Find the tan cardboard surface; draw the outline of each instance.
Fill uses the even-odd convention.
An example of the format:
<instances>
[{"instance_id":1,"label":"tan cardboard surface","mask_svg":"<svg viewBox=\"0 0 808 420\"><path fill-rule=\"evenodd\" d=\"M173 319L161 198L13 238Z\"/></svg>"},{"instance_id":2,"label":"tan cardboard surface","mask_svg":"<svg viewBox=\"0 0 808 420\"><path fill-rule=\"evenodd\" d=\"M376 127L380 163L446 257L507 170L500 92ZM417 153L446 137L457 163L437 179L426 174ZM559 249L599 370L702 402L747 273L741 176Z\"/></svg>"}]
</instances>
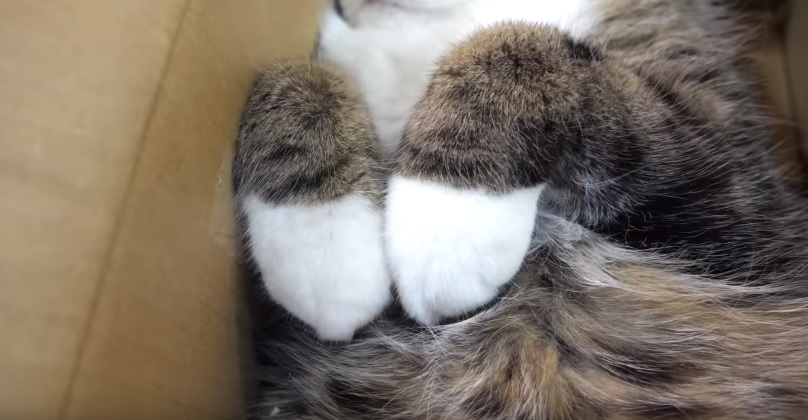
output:
<instances>
[{"instance_id":1,"label":"tan cardboard surface","mask_svg":"<svg viewBox=\"0 0 808 420\"><path fill-rule=\"evenodd\" d=\"M143 419L221 419L239 417L242 401L239 290L233 276L227 167L240 109L254 75L271 57L307 54L314 39L317 0L70 0L54 1L0 0L0 194L0 334L0 418Z\"/></svg>"},{"instance_id":2,"label":"tan cardboard surface","mask_svg":"<svg viewBox=\"0 0 808 420\"><path fill-rule=\"evenodd\" d=\"M107 260L117 220L148 115L179 19L183 0L94 1L90 0L54 1L1 0L0 9L0 213L0 418L56 418L64 401L94 297Z\"/></svg>"},{"instance_id":3,"label":"tan cardboard surface","mask_svg":"<svg viewBox=\"0 0 808 420\"><path fill-rule=\"evenodd\" d=\"M240 306L241 298L232 259L233 244L223 232L228 232L232 214L217 207L230 199L227 171L239 114L255 75L273 56L308 54L315 35L316 3L309 1L221 0L196 0L189 3L149 125L110 263L102 285L99 301L66 416L70 419L106 418L125 419L161 418L180 419L231 419L241 414L243 389L241 369L244 340Z\"/></svg>"}]
</instances>

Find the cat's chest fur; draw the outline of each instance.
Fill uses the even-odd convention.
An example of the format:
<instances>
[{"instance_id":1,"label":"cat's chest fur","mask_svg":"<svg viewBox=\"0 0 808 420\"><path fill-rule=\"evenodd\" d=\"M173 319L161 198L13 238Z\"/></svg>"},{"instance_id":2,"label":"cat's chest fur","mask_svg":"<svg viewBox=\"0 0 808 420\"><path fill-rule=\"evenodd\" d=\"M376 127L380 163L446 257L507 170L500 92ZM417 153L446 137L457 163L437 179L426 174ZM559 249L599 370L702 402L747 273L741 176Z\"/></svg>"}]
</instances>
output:
<instances>
[{"instance_id":1,"label":"cat's chest fur","mask_svg":"<svg viewBox=\"0 0 808 420\"><path fill-rule=\"evenodd\" d=\"M333 9L328 10L322 24L320 54L322 58L335 64L356 82L363 94L384 152L389 155L395 150L414 106L425 90L437 60L454 45L475 31L495 23L506 21L521 21L549 25L563 29L579 38L589 33L597 22L596 0L444 0L453 2L451 6L430 10L418 9L419 0L376 0L356 3L341 16ZM439 5L443 0L434 0L433 5ZM409 9L410 2L417 3Z\"/></svg>"}]
</instances>

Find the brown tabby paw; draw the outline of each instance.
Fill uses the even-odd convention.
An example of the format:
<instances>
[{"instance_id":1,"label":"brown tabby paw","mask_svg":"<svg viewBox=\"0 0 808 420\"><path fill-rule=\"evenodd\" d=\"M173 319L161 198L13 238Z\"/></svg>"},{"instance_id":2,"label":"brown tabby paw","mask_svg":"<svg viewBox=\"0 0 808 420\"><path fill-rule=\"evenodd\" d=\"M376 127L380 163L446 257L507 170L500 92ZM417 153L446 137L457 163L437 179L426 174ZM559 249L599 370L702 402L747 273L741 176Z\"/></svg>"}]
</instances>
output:
<instances>
[{"instance_id":1,"label":"brown tabby paw","mask_svg":"<svg viewBox=\"0 0 808 420\"><path fill-rule=\"evenodd\" d=\"M591 76L590 63L597 58L594 51L553 30L531 25L503 25L477 34L456 48L444 59L406 129L389 188L386 211L387 254L402 303L409 315L424 323L434 323L445 317L461 315L489 302L518 271L529 248L539 196L544 187L547 168L552 165L563 139L555 136L559 119L577 113L582 103L578 86L586 84Z\"/></svg>"},{"instance_id":2,"label":"brown tabby paw","mask_svg":"<svg viewBox=\"0 0 808 420\"><path fill-rule=\"evenodd\" d=\"M314 328L321 338L337 340L350 339L356 329L371 321L390 301L390 282L381 244L382 216L378 201L381 188L373 175L375 139L360 98L338 74L316 63L277 63L258 81L244 111L234 166L235 187L238 203L245 216L251 253L261 272L263 282L273 299L293 314Z\"/></svg>"},{"instance_id":3,"label":"brown tabby paw","mask_svg":"<svg viewBox=\"0 0 808 420\"><path fill-rule=\"evenodd\" d=\"M480 188L488 191L501 192L538 185L544 182L563 153L580 140L580 117L587 112L589 95L596 75L593 65L601 60L597 50L556 30L529 24L506 24L479 32L453 50L440 64L424 98L420 102L405 132L397 163L397 171L401 176L435 181L461 188Z\"/></svg>"}]
</instances>

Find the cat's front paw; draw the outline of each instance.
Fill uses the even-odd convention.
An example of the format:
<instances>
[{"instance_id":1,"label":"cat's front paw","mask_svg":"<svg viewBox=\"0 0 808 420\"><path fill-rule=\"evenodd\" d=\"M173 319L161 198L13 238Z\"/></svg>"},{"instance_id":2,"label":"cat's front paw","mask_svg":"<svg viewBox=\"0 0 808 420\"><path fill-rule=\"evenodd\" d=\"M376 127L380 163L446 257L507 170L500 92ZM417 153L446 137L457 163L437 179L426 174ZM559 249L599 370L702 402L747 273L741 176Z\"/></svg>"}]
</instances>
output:
<instances>
[{"instance_id":1,"label":"cat's front paw","mask_svg":"<svg viewBox=\"0 0 808 420\"><path fill-rule=\"evenodd\" d=\"M444 318L462 315L486 304L496 297L502 286L509 282L519 269L528 249L536 214L536 205L541 187L527 188L499 194L469 189L460 189L441 184L395 176L390 181L387 202L385 235L388 259L401 302L409 316L422 323L433 324Z\"/></svg>"},{"instance_id":2,"label":"cat's front paw","mask_svg":"<svg viewBox=\"0 0 808 420\"><path fill-rule=\"evenodd\" d=\"M460 315L488 303L517 272L528 250L541 190L548 185L579 187L570 179L577 164L573 154L580 150L584 135L578 118L587 112L580 87L591 85L593 63L599 60L597 52L556 30L530 24L505 24L480 31L454 47L439 63L426 92L415 107L402 137L393 169L395 175L389 186L386 221L386 243L388 258L403 306L412 317L424 323L434 323L444 317Z\"/></svg>"},{"instance_id":3,"label":"cat's front paw","mask_svg":"<svg viewBox=\"0 0 808 420\"><path fill-rule=\"evenodd\" d=\"M289 312L313 328L320 338L331 340L350 339L355 330L372 321L391 300L391 283L384 256L382 238L381 186L378 180L374 135L360 96L339 74L319 64L286 62L273 65L256 84L244 111L234 165L234 182L237 201L243 214L251 255L260 270L263 283L272 298Z\"/></svg>"}]
</instances>

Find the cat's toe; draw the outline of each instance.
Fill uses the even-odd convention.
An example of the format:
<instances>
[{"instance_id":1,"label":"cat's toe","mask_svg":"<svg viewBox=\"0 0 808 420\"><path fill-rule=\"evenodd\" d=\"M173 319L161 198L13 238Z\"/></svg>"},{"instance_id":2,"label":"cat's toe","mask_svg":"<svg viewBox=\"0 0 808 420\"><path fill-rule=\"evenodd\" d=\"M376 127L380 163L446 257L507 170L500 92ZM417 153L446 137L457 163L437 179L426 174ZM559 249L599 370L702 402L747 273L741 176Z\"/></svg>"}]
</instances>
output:
<instances>
[{"instance_id":1,"label":"cat's toe","mask_svg":"<svg viewBox=\"0 0 808 420\"><path fill-rule=\"evenodd\" d=\"M422 323L433 324L444 318L465 314L491 301L503 286L517 273L528 250L536 213L536 205L541 189L537 187L496 194L477 190L459 189L435 183L393 176L390 182L387 201L385 235L387 255L401 302L409 316Z\"/></svg>"},{"instance_id":2,"label":"cat's toe","mask_svg":"<svg viewBox=\"0 0 808 420\"><path fill-rule=\"evenodd\" d=\"M313 206L277 205L265 202L257 197L247 197L244 205L253 256L262 273L263 282L272 297L292 314L315 329L319 338L327 340L349 340L357 329L372 321L387 305L391 299L391 284L386 265L381 241L382 227L381 216L368 198L360 196L350 196L334 201Z\"/></svg>"}]
</instances>

